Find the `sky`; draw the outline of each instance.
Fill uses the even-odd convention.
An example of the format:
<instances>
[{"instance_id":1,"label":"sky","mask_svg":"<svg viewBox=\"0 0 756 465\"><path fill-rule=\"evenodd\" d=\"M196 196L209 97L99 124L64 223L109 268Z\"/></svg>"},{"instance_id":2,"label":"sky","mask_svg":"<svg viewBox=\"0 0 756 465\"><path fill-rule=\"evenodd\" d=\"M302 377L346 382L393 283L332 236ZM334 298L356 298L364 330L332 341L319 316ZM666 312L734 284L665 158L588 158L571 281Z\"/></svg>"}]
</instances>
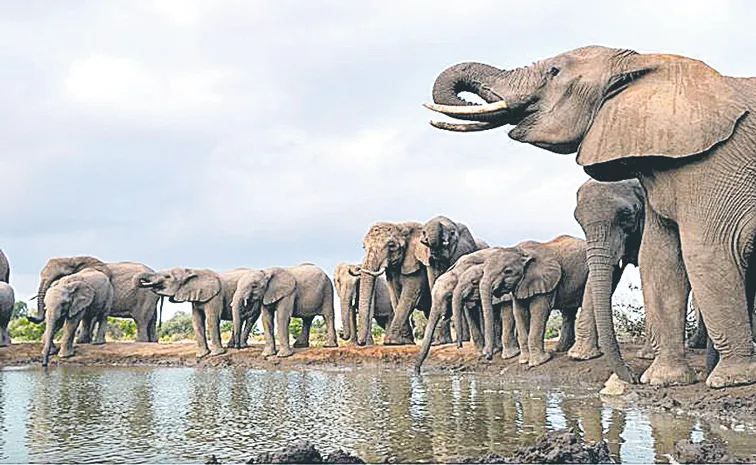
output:
<instances>
[{"instance_id":1,"label":"sky","mask_svg":"<svg viewBox=\"0 0 756 465\"><path fill-rule=\"evenodd\" d=\"M339 262L361 262L363 236L376 221L419 221L442 215L467 224L475 235L494 245L509 246L528 239L547 240L561 234L583 235L573 216L576 189L588 178L570 155L558 155L508 139L505 129L459 135L436 130L427 124L434 116L420 104L430 100L433 81L444 68L461 61L481 61L502 68L522 66L584 45L600 45L685 55L702 60L725 75L756 76L756 63L751 58L756 45L756 6L747 1L476 1L299 1L205 0L40 1L0 2L0 246L10 258L17 298L24 301L35 294L41 268L51 256L92 255L106 261L138 261L158 270L178 266L226 270L238 267L264 268L314 262L330 273ZM167 314L186 306L170 305Z\"/></svg>"}]
</instances>

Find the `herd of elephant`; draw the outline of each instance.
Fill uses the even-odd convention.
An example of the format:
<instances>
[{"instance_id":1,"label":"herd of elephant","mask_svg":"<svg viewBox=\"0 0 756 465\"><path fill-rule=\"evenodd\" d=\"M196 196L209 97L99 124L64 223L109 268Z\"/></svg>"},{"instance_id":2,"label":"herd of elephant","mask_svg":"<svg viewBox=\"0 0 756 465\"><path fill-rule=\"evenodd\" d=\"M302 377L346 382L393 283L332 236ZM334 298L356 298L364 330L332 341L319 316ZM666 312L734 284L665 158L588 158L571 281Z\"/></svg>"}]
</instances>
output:
<instances>
[{"instance_id":1,"label":"herd of elephant","mask_svg":"<svg viewBox=\"0 0 756 465\"><path fill-rule=\"evenodd\" d=\"M577 153L577 162L593 179L580 187L575 216L585 232L586 241L564 235L546 243L527 241L510 248L492 247L474 239L466 227L441 216L426 223L376 223L364 237L365 257L359 266L340 265L334 278L341 297L344 337L361 345L370 343L373 319L386 329L384 344L414 344L409 315L417 308L429 317L418 367L426 356L432 341L451 342L450 322L454 322L458 342L469 337L489 359L496 351L532 366L546 362L550 356L544 349L544 327L551 310L560 309L564 321L557 348L576 360L605 355L614 372L625 381L660 385L691 384L697 377L685 358L684 325L690 293L708 332L707 385L716 388L756 382L753 317L756 300L756 155L756 79L725 77L700 61L674 55L642 54L632 51L590 45L524 67L506 70L480 63L461 63L444 70L436 79L429 109L467 123L431 122L434 127L448 131L472 133L510 125L509 138L560 154ZM48 307L44 362L50 354L54 316L66 315L62 356L68 356L78 320L84 320L83 341L94 332L94 342L102 342L103 313L75 312L79 305L102 303L112 315L131 316L137 321L139 340L155 340L155 307L159 296L193 303L193 323L200 355L221 353L220 319L233 320L232 347L243 347L254 319L262 314L267 354L291 355L286 329L292 316L304 319L303 331L295 346L306 345L313 316L323 315L328 332L326 346L336 346L332 285L326 273L311 264L288 269L238 270L220 274L207 270L177 269L157 272L133 263L105 264L93 258L52 259L47 267L68 271L42 276L36 321L42 320ZM654 360L639 378L622 359L612 324L611 295L628 263L639 265L648 332L646 354ZM475 94L486 103L476 105L461 98L463 92ZM87 278L93 280L85 292L80 290ZM274 329L277 325L279 347L276 351Z\"/></svg>"}]
</instances>

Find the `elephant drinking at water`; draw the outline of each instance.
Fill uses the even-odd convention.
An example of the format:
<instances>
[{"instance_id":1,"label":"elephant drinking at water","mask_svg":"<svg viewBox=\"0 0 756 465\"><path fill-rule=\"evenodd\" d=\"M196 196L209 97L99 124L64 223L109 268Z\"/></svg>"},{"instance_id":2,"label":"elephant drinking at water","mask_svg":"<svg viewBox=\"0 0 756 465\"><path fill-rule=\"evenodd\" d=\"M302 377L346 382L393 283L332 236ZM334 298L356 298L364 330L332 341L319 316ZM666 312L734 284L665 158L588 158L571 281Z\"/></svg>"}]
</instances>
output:
<instances>
[{"instance_id":1,"label":"elephant drinking at water","mask_svg":"<svg viewBox=\"0 0 756 465\"><path fill-rule=\"evenodd\" d=\"M756 292L756 136L756 79L723 76L702 62L677 55L637 53L631 50L593 46L576 49L520 69L502 70L485 64L465 63L451 67L439 75L434 86L432 109L472 124L433 123L436 127L454 131L485 130L511 124L510 137L560 154L577 153L577 161L592 178L603 181L638 178L646 193L644 229L638 257L645 305L652 329L651 338L656 357L640 381L658 385L688 384L697 378L685 358L683 323L688 296L691 288L713 343L722 356L705 382L716 388L756 382L756 363L749 320ZM460 91L474 92L487 103L473 106L457 96ZM598 329L601 340L610 340L605 327Z\"/></svg>"}]
</instances>

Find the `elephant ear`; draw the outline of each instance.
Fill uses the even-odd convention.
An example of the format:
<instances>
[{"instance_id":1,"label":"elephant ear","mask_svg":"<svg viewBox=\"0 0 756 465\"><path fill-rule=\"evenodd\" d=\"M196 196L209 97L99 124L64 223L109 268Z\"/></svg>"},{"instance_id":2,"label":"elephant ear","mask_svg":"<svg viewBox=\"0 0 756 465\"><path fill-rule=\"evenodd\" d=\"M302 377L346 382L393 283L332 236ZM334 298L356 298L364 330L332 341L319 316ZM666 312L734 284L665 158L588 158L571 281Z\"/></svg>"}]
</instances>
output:
<instances>
[{"instance_id":1,"label":"elephant ear","mask_svg":"<svg viewBox=\"0 0 756 465\"><path fill-rule=\"evenodd\" d=\"M629 58L629 67L610 80L607 95L578 151L577 161L589 175L599 180L610 181L633 177L639 168L635 165L647 157L678 159L701 154L731 137L737 123L748 110L727 79L702 62L682 57L665 55L636 55Z\"/></svg>"},{"instance_id":2,"label":"elephant ear","mask_svg":"<svg viewBox=\"0 0 756 465\"><path fill-rule=\"evenodd\" d=\"M405 236L406 240L406 246L404 256L401 267L401 273L404 275L412 274L418 271L424 262L419 259L418 256L423 256L422 249L426 249L428 254L430 253L429 248L421 243L422 233L421 224L406 224L405 226L407 233Z\"/></svg>"},{"instance_id":3,"label":"elephant ear","mask_svg":"<svg viewBox=\"0 0 756 465\"><path fill-rule=\"evenodd\" d=\"M280 268L273 268L265 271L265 272L269 277L267 287L263 299L263 304L268 306L293 293L296 287L296 281L291 272Z\"/></svg>"},{"instance_id":4,"label":"elephant ear","mask_svg":"<svg viewBox=\"0 0 756 465\"><path fill-rule=\"evenodd\" d=\"M457 262L459 258L463 256L478 250L476 241L465 224L457 223L457 246L450 260L452 264Z\"/></svg>"},{"instance_id":5,"label":"elephant ear","mask_svg":"<svg viewBox=\"0 0 756 465\"><path fill-rule=\"evenodd\" d=\"M537 295L546 294L555 290L560 281L562 273L562 269L559 263L552 255L545 251L534 248L529 248L525 249L521 249L524 266L523 276L513 293L514 297L520 300L530 298Z\"/></svg>"},{"instance_id":6,"label":"elephant ear","mask_svg":"<svg viewBox=\"0 0 756 465\"><path fill-rule=\"evenodd\" d=\"M186 270L186 275L182 278L182 282L173 299L177 302L186 302L184 301L203 303L207 302L220 293L221 287L221 282L216 273L208 270Z\"/></svg>"},{"instance_id":7,"label":"elephant ear","mask_svg":"<svg viewBox=\"0 0 756 465\"><path fill-rule=\"evenodd\" d=\"M94 287L85 281L79 281L72 293L71 301L68 312L69 317L72 317L83 311L90 306L94 299L95 293Z\"/></svg>"},{"instance_id":8,"label":"elephant ear","mask_svg":"<svg viewBox=\"0 0 756 465\"><path fill-rule=\"evenodd\" d=\"M431 249L426 244L420 243L416 248L414 254L415 259L427 267L431 267Z\"/></svg>"}]
</instances>

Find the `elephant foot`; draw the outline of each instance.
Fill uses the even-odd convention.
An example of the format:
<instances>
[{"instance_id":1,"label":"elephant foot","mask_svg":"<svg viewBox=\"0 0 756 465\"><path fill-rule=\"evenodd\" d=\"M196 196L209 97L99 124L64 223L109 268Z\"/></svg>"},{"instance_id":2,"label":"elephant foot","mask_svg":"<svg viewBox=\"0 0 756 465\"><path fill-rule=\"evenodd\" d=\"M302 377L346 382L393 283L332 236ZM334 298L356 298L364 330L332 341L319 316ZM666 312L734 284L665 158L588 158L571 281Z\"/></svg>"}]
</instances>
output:
<instances>
[{"instance_id":1,"label":"elephant foot","mask_svg":"<svg viewBox=\"0 0 756 465\"><path fill-rule=\"evenodd\" d=\"M684 359L676 360L664 359L658 356L651 365L643 374L640 379L641 383L646 384L662 386L685 385L696 383L696 374Z\"/></svg>"},{"instance_id":2,"label":"elephant foot","mask_svg":"<svg viewBox=\"0 0 756 465\"><path fill-rule=\"evenodd\" d=\"M90 344L94 345L103 345L107 342L103 341L95 341Z\"/></svg>"},{"instance_id":3,"label":"elephant foot","mask_svg":"<svg viewBox=\"0 0 756 465\"><path fill-rule=\"evenodd\" d=\"M277 352L277 357L282 358L291 357L294 353L294 351L290 348L283 348Z\"/></svg>"},{"instance_id":4,"label":"elephant foot","mask_svg":"<svg viewBox=\"0 0 756 465\"><path fill-rule=\"evenodd\" d=\"M58 357L61 358L69 358L73 357L74 353L74 351L72 350L61 350L60 352L59 350Z\"/></svg>"},{"instance_id":5,"label":"elephant foot","mask_svg":"<svg viewBox=\"0 0 756 465\"><path fill-rule=\"evenodd\" d=\"M554 347L553 351L558 352L566 352L570 350L574 345L574 343L572 342L564 342L560 339Z\"/></svg>"},{"instance_id":6,"label":"elephant foot","mask_svg":"<svg viewBox=\"0 0 756 465\"><path fill-rule=\"evenodd\" d=\"M238 345L238 349L244 349L249 347L247 342L243 342Z\"/></svg>"},{"instance_id":7,"label":"elephant foot","mask_svg":"<svg viewBox=\"0 0 756 465\"><path fill-rule=\"evenodd\" d=\"M568 350L568 356L570 359L583 361L597 358L603 355L599 348L588 340L579 340Z\"/></svg>"},{"instance_id":8,"label":"elephant foot","mask_svg":"<svg viewBox=\"0 0 756 465\"><path fill-rule=\"evenodd\" d=\"M222 347L213 347L210 352L210 355L215 356L222 355L226 353L227 353L226 349Z\"/></svg>"},{"instance_id":9,"label":"elephant foot","mask_svg":"<svg viewBox=\"0 0 756 465\"><path fill-rule=\"evenodd\" d=\"M509 348L504 348L502 351L502 358L506 360L509 359L513 358L519 355L520 351L518 347L507 347Z\"/></svg>"},{"instance_id":10,"label":"elephant foot","mask_svg":"<svg viewBox=\"0 0 756 465\"><path fill-rule=\"evenodd\" d=\"M263 351L262 350L261 356L266 357L276 355L276 350L272 348L266 346Z\"/></svg>"},{"instance_id":11,"label":"elephant foot","mask_svg":"<svg viewBox=\"0 0 756 465\"><path fill-rule=\"evenodd\" d=\"M751 384L756 382L756 356L740 357L729 356L731 357L722 358L708 377L706 381L707 386L717 389L722 388L740 385Z\"/></svg>"},{"instance_id":12,"label":"elephant foot","mask_svg":"<svg viewBox=\"0 0 756 465\"><path fill-rule=\"evenodd\" d=\"M534 367L542 364L546 362L552 358L552 356L550 353L543 351L545 352L531 352L529 357L528 362L529 367Z\"/></svg>"},{"instance_id":13,"label":"elephant foot","mask_svg":"<svg viewBox=\"0 0 756 465\"><path fill-rule=\"evenodd\" d=\"M655 356L655 353L652 346L650 344L646 344L642 349L637 352L636 357L641 359L650 360L654 360Z\"/></svg>"},{"instance_id":14,"label":"elephant foot","mask_svg":"<svg viewBox=\"0 0 756 465\"><path fill-rule=\"evenodd\" d=\"M309 346L309 341L302 341L296 340L293 345L294 348L308 348Z\"/></svg>"},{"instance_id":15,"label":"elephant foot","mask_svg":"<svg viewBox=\"0 0 756 465\"><path fill-rule=\"evenodd\" d=\"M413 339L403 336L397 338L387 335L384 339L384 345L413 345L416 343Z\"/></svg>"},{"instance_id":16,"label":"elephant foot","mask_svg":"<svg viewBox=\"0 0 756 465\"><path fill-rule=\"evenodd\" d=\"M196 354L196 358L201 359L199 358L203 358L210 354L210 349L209 351L206 347L205 349L198 349L197 353Z\"/></svg>"},{"instance_id":17,"label":"elephant foot","mask_svg":"<svg viewBox=\"0 0 756 465\"><path fill-rule=\"evenodd\" d=\"M518 358L518 363L521 364L528 364L530 356L528 351L521 351L521 352Z\"/></svg>"},{"instance_id":18,"label":"elephant foot","mask_svg":"<svg viewBox=\"0 0 756 465\"><path fill-rule=\"evenodd\" d=\"M330 341L326 343L325 343L323 347L328 348L334 348L338 347L338 345L337 341L333 340L335 341Z\"/></svg>"}]
</instances>

